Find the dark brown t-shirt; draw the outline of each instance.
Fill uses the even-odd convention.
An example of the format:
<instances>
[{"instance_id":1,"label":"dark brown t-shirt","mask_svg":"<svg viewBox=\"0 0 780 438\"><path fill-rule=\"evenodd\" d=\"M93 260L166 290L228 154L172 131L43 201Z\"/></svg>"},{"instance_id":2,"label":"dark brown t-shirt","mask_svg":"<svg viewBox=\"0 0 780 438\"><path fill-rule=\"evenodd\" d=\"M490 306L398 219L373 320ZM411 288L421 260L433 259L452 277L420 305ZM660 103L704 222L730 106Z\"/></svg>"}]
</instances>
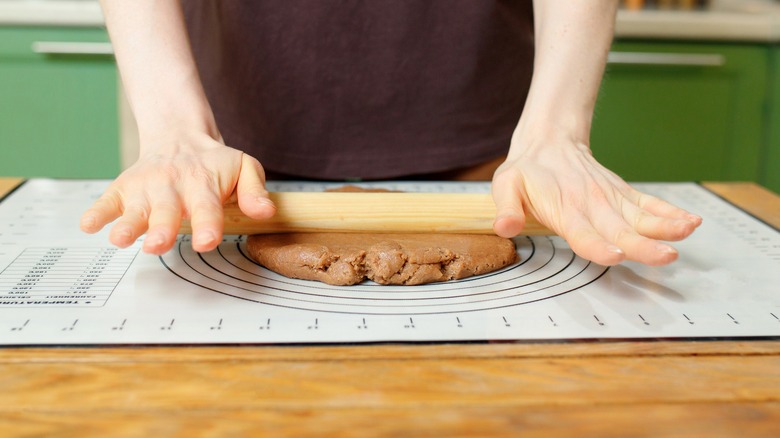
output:
<instances>
[{"instance_id":1,"label":"dark brown t-shirt","mask_svg":"<svg viewBox=\"0 0 780 438\"><path fill-rule=\"evenodd\" d=\"M234 0L228 1L184 0L185 14L198 67L220 130L227 144L250 153L271 171L310 178L331 179L359 178L372 179L442 171L476 164L505 154L523 107L531 77L533 52L533 22L530 0L500 1L476 0Z\"/></svg>"}]
</instances>

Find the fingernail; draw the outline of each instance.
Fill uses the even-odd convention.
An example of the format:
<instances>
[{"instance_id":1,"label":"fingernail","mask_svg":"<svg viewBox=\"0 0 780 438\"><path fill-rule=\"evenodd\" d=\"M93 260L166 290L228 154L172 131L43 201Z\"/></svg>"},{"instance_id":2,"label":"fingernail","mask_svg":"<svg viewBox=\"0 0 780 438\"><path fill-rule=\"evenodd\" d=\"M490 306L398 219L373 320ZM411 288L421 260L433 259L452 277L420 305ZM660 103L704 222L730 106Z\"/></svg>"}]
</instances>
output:
<instances>
[{"instance_id":1,"label":"fingernail","mask_svg":"<svg viewBox=\"0 0 780 438\"><path fill-rule=\"evenodd\" d=\"M212 243L216 241L216 237L213 232L209 231L202 231L194 236L194 243L201 245L207 245Z\"/></svg>"},{"instance_id":2,"label":"fingernail","mask_svg":"<svg viewBox=\"0 0 780 438\"><path fill-rule=\"evenodd\" d=\"M678 227L688 229L691 225L695 225L695 221L687 219L676 219L673 223Z\"/></svg>"},{"instance_id":3,"label":"fingernail","mask_svg":"<svg viewBox=\"0 0 780 438\"><path fill-rule=\"evenodd\" d=\"M265 197L259 196L255 198L255 200L256 202L262 204L266 204L270 205L273 204L271 200Z\"/></svg>"},{"instance_id":4,"label":"fingernail","mask_svg":"<svg viewBox=\"0 0 780 438\"><path fill-rule=\"evenodd\" d=\"M119 236L128 239L132 237L132 233L130 229L124 228L126 229L121 229L118 233Z\"/></svg>"},{"instance_id":5,"label":"fingernail","mask_svg":"<svg viewBox=\"0 0 780 438\"><path fill-rule=\"evenodd\" d=\"M687 217L688 220L692 222L697 223L702 221L702 219L700 216L692 214L688 214Z\"/></svg>"},{"instance_id":6,"label":"fingernail","mask_svg":"<svg viewBox=\"0 0 780 438\"><path fill-rule=\"evenodd\" d=\"M607 247L607 251L617 254L624 254L624 251L620 248L616 246L612 245L611 245Z\"/></svg>"},{"instance_id":7,"label":"fingernail","mask_svg":"<svg viewBox=\"0 0 780 438\"><path fill-rule=\"evenodd\" d=\"M152 245L157 246L162 245L165 241L165 236L159 233L156 233L152 235L147 237L147 241Z\"/></svg>"},{"instance_id":8,"label":"fingernail","mask_svg":"<svg viewBox=\"0 0 780 438\"><path fill-rule=\"evenodd\" d=\"M656 246L656 250L659 252L667 254L677 254L677 250L672 247L668 245L662 244L660 244Z\"/></svg>"}]
</instances>

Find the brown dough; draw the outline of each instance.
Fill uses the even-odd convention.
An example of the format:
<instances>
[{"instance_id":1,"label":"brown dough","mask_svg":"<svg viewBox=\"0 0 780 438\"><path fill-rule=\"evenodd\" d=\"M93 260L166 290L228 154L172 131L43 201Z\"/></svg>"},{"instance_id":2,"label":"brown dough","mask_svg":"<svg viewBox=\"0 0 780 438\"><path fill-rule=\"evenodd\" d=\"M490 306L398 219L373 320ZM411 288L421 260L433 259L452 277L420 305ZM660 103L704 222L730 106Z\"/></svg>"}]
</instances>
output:
<instances>
[{"instance_id":1,"label":"brown dough","mask_svg":"<svg viewBox=\"0 0 780 438\"><path fill-rule=\"evenodd\" d=\"M490 272L515 262L518 258L513 240L487 235L420 234L363 234L341 233L291 233L287 234L255 235L249 237L247 246L250 257L269 269L287 277L319 281L333 285L353 285L361 282L366 278L380 284L413 285L458 279Z\"/></svg>"},{"instance_id":2,"label":"brown dough","mask_svg":"<svg viewBox=\"0 0 780 438\"><path fill-rule=\"evenodd\" d=\"M357 193L361 193L398 193L399 191L395 190L391 190L380 188L365 188L353 185L346 185L333 188L326 189L325 192L336 192Z\"/></svg>"}]
</instances>

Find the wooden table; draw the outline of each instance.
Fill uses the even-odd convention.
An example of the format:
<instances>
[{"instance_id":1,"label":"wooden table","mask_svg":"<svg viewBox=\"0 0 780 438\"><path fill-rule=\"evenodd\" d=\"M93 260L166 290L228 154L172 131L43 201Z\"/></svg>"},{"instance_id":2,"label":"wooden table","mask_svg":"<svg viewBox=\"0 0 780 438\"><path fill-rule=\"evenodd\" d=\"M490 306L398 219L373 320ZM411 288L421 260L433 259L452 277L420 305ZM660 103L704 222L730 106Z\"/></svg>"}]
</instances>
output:
<instances>
[{"instance_id":1,"label":"wooden table","mask_svg":"<svg viewBox=\"0 0 780 438\"><path fill-rule=\"evenodd\" d=\"M48 436L93 434L101 436L220 435L267 435L396 436L534 435L555 436L777 436L780 431L780 341L699 342L681 341L645 341L637 342L447 344L419 345L267 346L94 348L0 348L0 435ZM751 183L707 184L706 186L773 224L780 227L780 197ZM0 189L7 189L18 181L0 179Z\"/></svg>"}]
</instances>

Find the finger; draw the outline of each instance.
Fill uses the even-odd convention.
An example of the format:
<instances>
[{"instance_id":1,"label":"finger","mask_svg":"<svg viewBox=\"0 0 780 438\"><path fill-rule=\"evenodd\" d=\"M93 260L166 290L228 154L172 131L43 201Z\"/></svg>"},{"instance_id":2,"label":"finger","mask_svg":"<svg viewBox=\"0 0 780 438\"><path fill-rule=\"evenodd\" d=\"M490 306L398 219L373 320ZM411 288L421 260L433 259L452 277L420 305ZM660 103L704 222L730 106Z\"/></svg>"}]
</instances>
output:
<instances>
[{"instance_id":1,"label":"finger","mask_svg":"<svg viewBox=\"0 0 780 438\"><path fill-rule=\"evenodd\" d=\"M263 168L255 158L243 153L241 168L236 188L238 200L239 208L248 216L255 219L266 219L272 217L276 211L276 207L269 198L265 185L265 174Z\"/></svg>"},{"instance_id":2,"label":"finger","mask_svg":"<svg viewBox=\"0 0 780 438\"><path fill-rule=\"evenodd\" d=\"M101 230L104 226L118 218L122 213L122 206L121 197L113 190L109 189L88 209L84 212L80 220L80 227L82 231L89 233L95 233Z\"/></svg>"},{"instance_id":3,"label":"finger","mask_svg":"<svg viewBox=\"0 0 780 438\"><path fill-rule=\"evenodd\" d=\"M631 229L627 227L619 233L619 236L614 243L621 248L626 254L628 260L636 261L651 266L661 266L672 262L678 258L678 254L677 250L667 244L639 235Z\"/></svg>"},{"instance_id":4,"label":"finger","mask_svg":"<svg viewBox=\"0 0 780 438\"><path fill-rule=\"evenodd\" d=\"M586 259L605 266L610 266L615 265L623 261L627 256L621 248L609 242L584 218L573 220L569 220L569 224L565 228L567 234L563 236L574 252L579 256Z\"/></svg>"},{"instance_id":5,"label":"finger","mask_svg":"<svg viewBox=\"0 0 780 438\"><path fill-rule=\"evenodd\" d=\"M127 201L122 215L113 226L109 234L109 240L115 245L121 248L127 247L133 244L146 230L148 226L149 210L149 206L145 199L137 199L132 201Z\"/></svg>"},{"instance_id":6,"label":"finger","mask_svg":"<svg viewBox=\"0 0 780 438\"><path fill-rule=\"evenodd\" d=\"M515 179L509 172L502 172L494 177L492 188L492 193L496 209L496 218L493 225L493 229L498 236L508 238L516 236L522 231L525 225L525 214L522 203L522 194Z\"/></svg>"},{"instance_id":7,"label":"finger","mask_svg":"<svg viewBox=\"0 0 780 438\"><path fill-rule=\"evenodd\" d=\"M646 211L629 202L624 202L622 212L623 216L628 223L632 225L634 229L638 234L651 239L673 241L678 241L683 239L690 235L696 228L696 224L686 219L675 219L657 216Z\"/></svg>"},{"instance_id":8,"label":"finger","mask_svg":"<svg viewBox=\"0 0 780 438\"><path fill-rule=\"evenodd\" d=\"M149 228L143 246L143 250L148 253L160 255L171 249L175 242L181 223L183 213L179 199L173 191L166 191L157 194L153 200L149 217Z\"/></svg>"},{"instance_id":9,"label":"finger","mask_svg":"<svg viewBox=\"0 0 780 438\"><path fill-rule=\"evenodd\" d=\"M621 249L626 254L626 259L654 266L658 266L670 263L678 258L678 253L673 247L641 235L625 221L623 217L612 210L608 213L599 215L592 223L601 236Z\"/></svg>"},{"instance_id":10,"label":"finger","mask_svg":"<svg viewBox=\"0 0 780 438\"><path fill-rule=\"evenodd\" d=\"M195 251L202 252L210 251L216 248L222 239L222 233L224 222L222 205L217 195L213 192L207 189L202 189L195 193L188 204L187 209L190 214L190 220L193 234L192 241L192 246Z\"/></svg>"},{"instance_id":11,"label":"finger","mask_svg":"<svg viewBox=\"0 0 780 438\"><path fill-rule=\"evenodd\" d=\"M692 214L683 209L677 207L657 197L637 192L635 202L639 207L657 216L674 219L686 220L694 224L694 229L702 223L702 219L700 216Z\"/></svg>"}]
</instances>

